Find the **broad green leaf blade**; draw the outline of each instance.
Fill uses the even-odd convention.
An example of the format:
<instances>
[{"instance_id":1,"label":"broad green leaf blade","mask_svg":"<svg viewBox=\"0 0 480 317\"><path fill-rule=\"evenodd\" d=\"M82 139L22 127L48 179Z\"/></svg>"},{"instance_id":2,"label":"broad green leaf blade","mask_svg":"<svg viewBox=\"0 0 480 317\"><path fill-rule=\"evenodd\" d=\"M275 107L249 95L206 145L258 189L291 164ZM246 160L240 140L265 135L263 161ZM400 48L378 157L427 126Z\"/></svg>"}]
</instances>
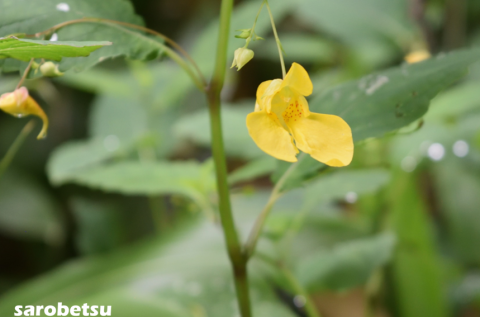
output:
<instances>
[{"instance_id":1,"label":"broad green leaf blade","mask_svg":"<svg viewBox=\"0 0 480 317\"><path fill-rule=\"evenodd\" d=\"M141 316L146 317L199 317L198 312L210 317L235 317L237 312L231 269L227 255L221 230L217 225L203 221L178 226L173 234L144 241L132 247L106 255L86 258L70 262L55 270L25 284L2 296L0 300L0 316L11 316L16 305L56 305L59 301L66 305L76 305L86 303L90 305L112 305L112 316L121 317ZM255 316L269 316L294 317L289 309L278 300L274 288L254 268L249 280L252 293L252 304ZM241 208L243 203L250 203L252 198L238 197L232 201L234 209L238 211L236 219L242 227L249 227L256 214L252 209Z\"/></svg>"},{"instance_id":2,"label":"broad green leaf blade","mask_svg":"<svg viewBox=\"0 0 480 317\"><path fill-rule=\"evenodd\" d=\"M316 112L339 115L351 126L354 140L359 141L371 137L379 137L390 131L406 126L419 118L427 112L430 101L441 91L454 83L464 75L470 65L480 60L480 49L473 49L454 52L436 57L421 63L411 65L407 64L374 74L369 75L363 78L333 88L310 101L310 109Z\"/></svg>"},{"instance_id":3,"label":"broad green leaf blade","mask_svg":"<svg viewBox=\"0 0 480 317\"><path fill-rule=\"evenodd\" d=\"M305 0L300 2L299 9L297 14L301 19L305 19L322 32L327 32L339 38L343 41L351 44L371 40L376 41L390 39L397 42L398 46L406 46L410 41L414 40L415 32L415 28L412 23L408 18L408 9L407 2L402 0L389 0L388 2L381 0Z\"/></svg>"},{"instance_id":4,"label":"broad green leaf blade","mask_svg":"<svg viewBox=\"0 0 480 317\"><path fill-rule=\"evenodd\" d=\"M246 101L245 105L229 106L225 105L222 109L222 123L224 136L225 148L228 155L243 158L255 158L264 156L262 151L258 148L249 135L246 125L246 116L253 111L254 102L252 101L249 106ZM183 138L194 142L203 146L210 146L211 138L210 134L208 109L204 109L182 117L175 125L174 132L179 138Z\"/></svg>"},{"instance_id":5,"label":"broad green leaf blade","mask_svg":"<svg viewBox=\"0 0 480 317\"><path fill-rule=\"evenodd\" d=\"M12 58L27 62L28 61L33 58L35 59L40 58L57 61L61 61L63 57L85 57L90 55L94 51L105 46L111 45L111 42L80 42L68 41L58 42L34 40L6 38L4 39L0 39L0 59L7 58Z\"/></svg>"},{"instance_id":6,"label":"broad green leaf blade","mask_svg":"<svg viewBox=\"0 0 480 317\"><path fill-rule=\"evenodd\" d=\"M366 283L371 274L377 269L388 263L392 255L396 240L394 234L382 234L377 236L344 243L337 246L330 250L322 250L301 261L298 265L296 272L299 282L312 292L326 289L331 290L342 291L356 287Z\"/></svg>"},{"instance_id":7,"label":"broad green leaf blade","mask_svg":"<svg viewBox=\"0 0 480 317\"><path fill-rule=\"evenodd\" d=\"M53 197L35 180L21 173L12 170L7 172L0 180L0 231L4 235L22 239L43 241L48 244L55 245L62 244L64 236L62 219L59 217L60 213L60 209Z\"/></svg>"},{"instance_id":8,"label":"broad green leaf blade","mask_svg":"<svg viewBox=\"0 0 480 317\"><path fill-rule=\"evenodd\" d=\"M55 149L50 158L47 165L47 173L51 183L55 185L60 185L72 181L79 170L91 168L106 160L114 157L120 153L123 148L119 148L119 150L113 151L106 145L105 139L92 139L88 141L82 141L70 142Z\"/></svg>"},{"instance_id":9,"label":"broad green leaf blade","mask_svg":"<svg viewBox=\"0 0 480 317\"><path fill-rule=\"evenodd\" d=\"M265 156L260 158L252 160L245 165L231 173L228 177L229 184L233 184L254 179L258 177L266 175L274 171L276 167L276 159L269 156Z\"/></svg>"},{"instance_id":10,"label":"broad green leaf blade","mask_svg":"<svg viewBox=\"0 0 480 317\"><path fill-rule=\"evenodd\" d=\"M327 41L316 35L308 35L301 33L288 34L280 36L282 45L285 49L286 53L284 57L287 64L294 62L302 64L305 63L333 63L335 56L335 48L333 43ZM273 61L274 62L278 62L278 51L277 44L274 38L271 38L264 41L254 43L253 48L259 48L255 50L255 58L265 58Z\"/></svg>"},{"instance_id":11,"label":"broad green leaf blade","mask_svg":"<svg viewBox=\"0 0 480 317\"><path fill-rule=\"evenodd\" d=\"M343 170L321 177L314 181L308 184L305 193L304 205L310 208L321 203L337 199L340 200L350 199L356 199L359 195L375 192L383 186L387 184L390 178L390 173L388 170L376 168L378 169L344 170Z\"/></svg>"},{"instance_id":12,"label":"broad green leaf blade","mask_svg":"<svg viewBox=\"0 0 480 317\"><path fill-rule=\"evenodd\" d=\"M120 21L139 25L143 25L142 19L134 13L132 4L126 0L104 0L100 1L92 0L38 0L34 1L26 0L2 0L0 4L0 35L20 33L34 34L48 29L53 26L66 21L87 17L92 18L101 18ZM64 71L71 68L80 71L90 67L108 58L123 56L135 59L143 59L156 56L160 53L159 41L143 34L124 27L105 25L90 22L66 26L59 30L56 37L61 41L109 41L115 44L94 52L88 57L74 58L61 61L60 70ZM5 71L14 71L19 69L20 63L10 63L3 66L0 60L0 66Z\"/></svg>"},{"instance_id":13,"label":"broad green leaf blade","mask_svg":"<svg viewBox=\"0 0 480 317\"><path fill-rule=\"evenodd\" d=\"M475 49L458 51L436 57L421 63L410 65L406 64L337 86L313 98L310 102L310 111L338 115L346 121L352 129L354 141L359 141L372 137L380 137L389 132L405 126L421 118L427 111L431 100L441 91L454 83L465 74L469 66L480 60L480 49ZM289 186L286 182L286 187L292 187L299 186L303 181L311 177L315 165L321 168L322 164L305 155L300 160L307 160L308 164L300 163L308 168L308 174L300 165L292 175L292 179L296 181L294 186ZM280 167L285 170L285 165Z\"/></svg>"},{"instance_id":14,"label":"broad green leaf blade","mask_svg":"<svg viewBox=\"0 0 480 317\"><path fill-rule=\"evenodd\" d=\"M435 185L437 191L438 205L446 222L447 232L447 236L452 249L452 253L463 263L470 266L476 266L480 264L480 249L477 242L480 241L480 179L462 159L453 157L448 157L444 161L433 166Z\"/></svg>"},{"instance_id":15,"label":"broad green leaf blade","mask_svg":"<svg viewBox=\"0 0 480 317\"><path fill-rule=\"evenodd\" d=\"M205 202L204 195L212 191L215 185L214 184L213 174L208 173L206 176L204 170L200 164L193 162L160 162L144 163L132 161L126 161L124 162L96 165L85 168L70 169L65 173L50 169L49 173L51 180L57 184L74 183L101 190L129 195L161 195L172 194L183 195L192 199L198 202Z\"/></svg>"},{"instance_id":16,"label":"broad green leaf blade","mask_svg":"<svg viewBox=\"0 0 480 317\"><path fill-rule=\"evenodd\" d=\"M476 81L474 82L466 82L437 96L432 102L432 104L426 116L426 119L439 120L451 119L480 107L480 88L479 90L480 83Z\"/></svg>"},{"instance_id":17,"label":"broad green leaf blade","mask_svg":"<svg viewBox=\"0 0 480 317\"><path fill-rule=\"evenodd\" d=\"M109 137L118 139L119 145L126 145L132 143L140 138L148 132L148 117L146 109L136 100L123 97L117 97L104 95L100 95L95 99L89 120L89 133L92 137L96 137L104 139Z\"/></svg>"},{"instance_id":18,"label":"broad green leaf blade","mask_svg":"<svg viewBox=\"0 0 480 317\"><path fill-rule=\"evenodd\" d=\"M395 306L398 310L398 317L414 317L435 316L442 317L449 316L444 287L440 269L438 256L434 245L433 236L427 216L428 211L420 194L421 192L418 187L418 182L414 175L398 170L394 175L392 185L390 189L390 227L396 233L398 240L398 246L393 259L391 275L395 298Z\"/></svg>"}]
</instances>

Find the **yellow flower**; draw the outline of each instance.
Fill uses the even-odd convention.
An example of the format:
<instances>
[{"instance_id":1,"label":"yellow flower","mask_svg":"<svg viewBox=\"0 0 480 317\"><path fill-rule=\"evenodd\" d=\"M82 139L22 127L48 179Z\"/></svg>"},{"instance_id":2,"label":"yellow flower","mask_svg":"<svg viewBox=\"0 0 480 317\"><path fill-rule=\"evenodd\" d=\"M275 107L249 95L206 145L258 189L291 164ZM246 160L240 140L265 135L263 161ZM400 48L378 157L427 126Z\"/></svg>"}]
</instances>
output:
<instances>
[{"instance_id":1,"label":"yellow flower","mask_svg":"<svg viewBox=\"0 0 480 317\"><path fill-rule=\"evenodd\" d=\"M234 59L231 68L235 67L236 65L238 71L254 57L254 52L251 50L243 47L238 49L234 52Z\"/></svg>"},{"instance_id":2,"label":"yellow flower","mask_svg":"<svg viewBox=\"0 0 480 317\"><path fill-rule=\"evenodd\" d=\"M429 51L424 49L419 49L421 50L416 50L411 52L407 55L405 57L405 61L410 64L417 63L425 60L430 58L431 56L430 52Z\"/></svg>"},{"instance_id":3,"label":"yellow flower","mask_svg":"<svg viewBox=\"0 0 480 317\"><path fill-rule=\"evenodd\" d=\"M255 111L248 115L246 121L249 133L259 148L268 154L278 159L290 162L297 161L296 155L299 149L311 155L314 159L331 166L346 166L351 162L354 149L352 136L350 127L343 119L337 116L310 112L307 101L304 96L309 96L313 90L313 85L306 70L300 64L294 63L283 80L277 79L264 82L258 87Z\"/></svg>"},{"instance_id":4,"label":"yellow flower","mask_svg":"<svg viewBox=\"0 0 480 317\"><path fill-rule=\"evenodd\" d=\"M47 132L49 121L48 123L48 118L42 109L33 98L29 96L28 90L24 87L15 90L14 92L2 94L0 97L0 109L7 113L17 117L21 117L29 115L33 115L37 116L41 118L43 122L43 126L41 131L37 137L37 139L45 138Z\"/></svg>"}]
</instances>

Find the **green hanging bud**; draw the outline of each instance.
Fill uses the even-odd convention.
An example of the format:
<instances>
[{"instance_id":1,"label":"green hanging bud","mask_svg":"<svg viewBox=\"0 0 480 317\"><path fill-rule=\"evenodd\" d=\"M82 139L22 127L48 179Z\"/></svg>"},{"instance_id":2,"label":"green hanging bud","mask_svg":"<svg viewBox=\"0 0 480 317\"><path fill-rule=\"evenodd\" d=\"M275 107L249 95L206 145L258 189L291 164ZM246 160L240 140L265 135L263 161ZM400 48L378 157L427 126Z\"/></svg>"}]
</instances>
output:
<instances>
[{"instance_id":1,"label":"green hanging bud","mask_svg":"<svg viewBox=\"0 0 480 317\"><path fill-rule=\"evenodd\" d=\"M247 48L243 47L238 49L237 49L234 54L234 59L231 68L235 67L236 65L238 71L254 57L254 52Z\"/></svg>"},{"instance_id":2,"label":"green hanging bud","mask_svg":"<svg viewBox=\"0 0 480 317\"><path fill-rule=\"evenodd\" d=\"M40 64L36 63L38 62L32 61L31 65L31 69L36 70L40 67Z\"/></svg>"},{"instance_id":3,"label":"green hanging bud","mask_svg":"<svg viewBox=\"0 0 480 317\"><path fill-rule=\"evenodd\" d=\"M40 66L40 70L43 76L48 77L57 77L62 76L65 74L61 72L60 72L58 68L58 65L52 62L45 62Z\"/></svg>"},{"instance_id":4,"label":"green hanging bud","mask_svg":"<svg viewBox=\"0 0 480 317\"><path fill-rule=\"evenodd\" d=\"M245 39L249 38L251 34L251 29L240 29L235 31L242 32L238 35L235 35L236 38L240 38Z\"/></svg>"}]
</instances>

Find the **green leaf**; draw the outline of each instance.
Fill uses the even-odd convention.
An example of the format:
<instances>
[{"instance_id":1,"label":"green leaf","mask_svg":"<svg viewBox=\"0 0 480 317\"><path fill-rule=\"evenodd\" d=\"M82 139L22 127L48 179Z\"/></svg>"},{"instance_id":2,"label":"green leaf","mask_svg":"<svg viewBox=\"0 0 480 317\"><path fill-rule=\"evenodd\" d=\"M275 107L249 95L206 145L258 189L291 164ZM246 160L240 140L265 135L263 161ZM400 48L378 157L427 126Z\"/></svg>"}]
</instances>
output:
<instances>
[{"instance_id":1,"label":"green leaf","mask_svg":"<svg viewBox=\"0 0 480 317\"><path fill-rule=\"evenodd\" d=\"M104 0L100 1L92 0L40 0L36 1L24 0L5 0L0 2L0 34L24 33L33 34L46 30L53 26L66 21L87 17L92 18L101 18L120 21L139 25L143 25L142 19L134 13L132 4L125 0ZM161 49L159 40L143 34L121 26L105 25L90 22L66 26L57 32L58 41L110 41L114 44L94 52L87 57L64 59L60 64L60 70L64 71L71 68L80 71L90 67L108 58L124 56L134 59L144 59L158 56ZM0 60L0 66L5 71L17 71L21 65L17 63L7 63L3 66Z\"/></svg>"},{"instance_id":2,"label":"green leaf","mask_svg":"<svg viewBox=\"0 0 480 317\"><path fill-rule=\"evenodd\" d=\"M430 102L439 92L453 84L466 73L468 66L480 60L480 50L474 49L453 52L447 55L441 55L421 63L411 65L407 64L364 77L359 80L353 81L333 88L310 101L310 109L316 112L339 115L351 125L354 140L359 141L371 137L379 137L390 131L403 127L418 119L427 112Z\"/></svg>"},{"instance_id":3,"label":"green leaf","mask_svg":"<svg viewBox=\"0 0 480 317\"><path fill-rule=\"evenodd\" d=\"M204 206L206 198L205 196L214 189L215 183L212 174L205 175L201 165L194 162L160 162L144 163L132 161L119 162L101 165L96 165L86 168L71 169L63 174L56 171L49 170L51 181L58 185L71 182L97 189L129 195L161 195L172 194L183 195L188 197Z\"/></svg>"},{"instance_id":4,"label":"green leaf","mask_svg":"<svg viewBox=\"0 0 480 317\"><path fill-rule=\"evenodd\" d=\"M64 236L62 219L60 217L60 210L55 201L45 189L33 179L27 176L17 172L7 172L0 181L0 230L3 234L23 239L30 239L42 241L54 245L58 245L63 243Z\"/></svg>"},{"instance_id":5,"label":"green leaf","mask_svg":"<svg viewBox=\"0 0 480 317\"><path fill-rule=\"evenodd\" d=\"M58 42L34 40L7 38L3 39L0 39L0 59L5 58L12 58L27 62L33 58L40 58L57 61L61 61L63 57L85 57L90 55L94 51L104 46L107 46L113 44L110 42L78 42L68 41Z\"/></svg>"},{"instance_id":6,"label":"green leaf","mask_svg":"<svg viewBox=\"0 0 480 317\"><path fill-rule=\"evenodd\" d=\"M433 176L435 180L435 186L437 190L438 204L443 216L446 221L447 235L452 252L465 264L474 266L480 264L480 250L477 243L480 238L480 215L479 211L480 201L480 178L467 166L463 160L459 158L450 157L441 162L433 166Z\"/></svg>"},{"instance_id":7,"label":"green leaf","mask_svg":"<svg viewBox=\"0 0 480 317\"><path fill-rule=\"evenodd\" d=\"M76 305L86 303L90 305L112 305L112 316L119 317L141 316L146 317L195 317L199 316L220 317L232 317L238 314L235 297L230 264L226 254L222 230L216 225L202 220L177 226L174 234L150 239L139 243L132 247L114 252L110 254L74 260L5 294L0 298L0 316L10 316L16 305L56 305L59 301L66 305ZM258 272L255 266L249 279L255 316L270 316L293 317L289 309L279 301L273 288ZM255 216L255 212L242 208L241 204L250 202L252 198L238 197L232 200L234 209L238 211L236 217L240 225L249 227Z\"/></svg>"},{"instance_id":8,"label":"green leaf","mask_svg":"<svg viewBox=\"0 0 480 317\"><path fill-rule=\"evenodd\" d=\"M105 140L96 138L86 141L80 141L70 142L55 149L55 150L50 157L47 166L47 173L52 184L59 185L72 181L76 173L80 170L89 168L98 164L117 155L120 150L116 151L112 151L107 147L105 145Z\"/></svg>"},{"instance_id":9,"label":"green leaf","mask_svg":"<svg viewBox=\"0 0 480 317\"><path fill-rule=\"evenodd\" d=\"M130 144L147 134L148 130L148 117L146 109L140 105L138 101L134 99L104 95L100 95L95 99L89 120L89 134L94 138L98 137L104 139L109 137L118 140L118 146L126 145Z\"/></svg>"},{"instance_id":10,"label":"green leaf","mask_svg":"<svg viewBox=\"0 0 480 317\"><path fill-rule=\"evenodd\" d=\"M333 44L326 41L317 35L308 35L300 33L291 34L287 34L281 35L281 42L286 51L285 60L288 63L296 62L299 63L330 63L334 61L335 56L335 52ZM276 62L278 61L278 49L275 39L271 38L265 41L251 46L254 48L259 48L255 50L255 58L267 58Z\"/></svg>"},{"instance_id":11,"label":"green leaf","mask_svg":"<svg viewBox=\"0 0 480 317\"><path fill-rule=\"evenodd\" d=\"M269 156L265 156L251 161L244 166L236 170L229 175L228 180L230 184L234 184L239 182L251 180L258 177L263 176L274 171L276 167L277 162L275 158Z\"/></svg>"},{"instance_id":12,"label":"green leaf","mask_svg":"<svg viewBox=\"0 0 480 317\"><path fill-rule=\"evenodd\" d=\"M401 47L409 43L414 39L415 29L408 17L407 12L407 3L403 0L393 0L386 2L382 0L345 0L341 1L331 0L307 0L300 2L298 14L301 19L307 21L321 32L327 32L335 36L348 43L356 43L368 40L377 40L375 41L390 39L395 41Z\"/></svg>"},{"instance_id":13,"label":"green leaf","mask_svg":"<svg viewBox=\"0 0 480 317\"><path fill-rule=\"evenodd\" d=\"M110 252L119 247L126 242L129 231L125 230L127 220L125 216L126 212L132 215L131 210L123 210L117 205L122 203L121 201L117 204L110 202L87 199L80 197L74 197L69 199L73 216L75 220L76 228L74 235L77 250L83 255L99 254ZM129 219L128 226L132 228L132 219ZM138 218L138 213L134 215Z\"/></svg>"},{"instance_id":14,"label":"green leaf","mask_svg":"<svg viewBox=\"0 0 480 317\"><path fill-rule=\"evenodd\" d=\"M324 250L318 251L305 259L300 261L296 270L296 275L300 283L306 287L309 291L313 292L326 289L331 290L342 291L363 285L375 270L385 265L391 259L396 240L394 234L382 234L377 236L344 243L334 247L332 250Z\"/></svg>"},{"instance_id":15,"label":"green leaf","mask_svg":"<svg viewBox=\"0 0 480 317\"><path fill-rule=\"evenodd\" d=\"M449 316L448 311L438 257L434 243L433 233L428 220L428 211L424 203L418 187L418 180L414 174L408 174L396 169L390 190L389 209L390 217L389 221L391 229L396 233L398 240L398 246L393 259L391 275L391 283L395 296L395 306L398 310L398 317L414 317L435 316L442 317Z\"/></svg>"},{"instance_id":16,"label":"green leaf","mask_svg":"<svg viewBox=\"0 0 480 317\"><path fill-rule=\"evenodd\" d=\"M308 184L305 193L304 205L312 208L320 203L330 201L335 199L340 200L348 199L349 194L353 195L354 199L363 194L376 192L378 189L387 184L390 179L390 174L388 170L376 168L378 169L344 170L343 170L321 177L314 181Z\"/></svg>"},{"instance_id":17,"label":"green leaf","mask_svg":"<svg viewBox=\"0 0 480 317\"><path fill-rule=\"evenodd\" d=\"M467 82L438 95L432 102L432 104L426 116L426 119L443 120L456 117L469 111L476 109L480 107L480 95L479 82ZM453 108L452 105L456 105Z\"/></svg>"},{"instance_id":18,"label":"green leaf","mask_svg":"<svg viewBox=\"0 0 480 317\"><path fill-rule=\"evenodd\" d=\"M225 149L228 155L243 158L254 158L263 156L263 152L256 146L249 135L246 125L246 116L253 111L254 101L250 102L246 101L245 104L233 106L224 105L222 108L222 119L223 133L225 145ZM179 138L183 138L192 141L197 144L210 147L211 138L210 133L210 122L208 109L203 109L194 113L182 117L175 125L174 132Z\"/></svg>"},{"instance_id":19,"label":"green leaf","mask_svg":"<svg viewBox=\"0 0 480 317\"><path fill-rule=\"evenodd\" d=\"M358 142L367 138L383 136L387 132L401 128L419 119L427 112L430 102L439 92L453 84L466 73L468 67L480 59L480 49L458 51L436 57L421 63L410 65L406 64L377 73L369 75L363 78L340 85L314 97L310 102L310 111L338 115L344 119L351 127L354 141ZM294 186L286 183L286 187L294 187L302 184L300 180L304 179L305 169L301 166L306 166L310 177L315 166L319 169L324 165L304 155L300 160L308 160L306 164L301 164L292 175ZM285 169L285 165L281 168Z\"/></svg>"}]
</instances>

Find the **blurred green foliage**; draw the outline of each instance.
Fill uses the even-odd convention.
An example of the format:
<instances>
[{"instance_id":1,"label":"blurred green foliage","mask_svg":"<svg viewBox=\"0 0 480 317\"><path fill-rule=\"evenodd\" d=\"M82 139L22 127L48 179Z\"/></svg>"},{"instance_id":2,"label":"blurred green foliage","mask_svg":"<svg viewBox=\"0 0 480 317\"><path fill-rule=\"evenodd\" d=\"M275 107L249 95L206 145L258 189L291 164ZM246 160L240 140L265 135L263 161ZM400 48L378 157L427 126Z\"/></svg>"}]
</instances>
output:
<instances>
[{"instance_id":1,"label":"blurred green foliage","mask_svg":"<svg viewBox=\"0 0 480 317\"><path fill-rule=\"evenodd\" d=\"M285 271L291 272L326 317L337 317L318 298L325 294L345 294L360 289L364 297L357 316L365 316L364 311L399 317L480 316L480 105L479 7L475 0L441 1L418 1L396 0L279 0L271 3L288 63L300 62L310 71L315 90L309 101L312 111L339 115L351 125L356 144L353 165L342 170L330 169L307 156L301 156L299 165L282 189L285 194L274 206L250 268L254 316L306 316L302 302ZM85 23L63 28L56 35L60 41L111 41L113 45L99 49L87 57L64 58L59 65L65 76L51 80L40 77L26 84L44 107L52 122L48 140L41 143L29 138L0 182L0 316L12 316L14 305L88 304L113 305L113 316L233 317L237 315L230 270L218 220L206 102L179 67L162 57L162 41L125 28ZM100 17L140 24L166 31L191 53L206 76L211 76L218 23L216 1L97 1L5 0L0 3L0 35L41 32L62 21L85 17ZM254 109L255 88L263 81L281 76L278 58L267 15L262 13L255 32L267 40L251 43L256 57L240 71L228 71L222 117L235 215L243 240L268 199L268 189L278 180L290 164L270 158L254 145L245 126L245 116ZM234 11L228 55L243 44L233 37L235 30L251 26L260 1L240 1ZM0 116L0 152L3 156L25 121ZM23 70L26 63L1 59L0 93L13 90L20 76L6 71ZM420 46L428 46L437 56L419 64L407 65L402 57ZM338 295L342 305L355 305L348 298ZM464 43L451 42L451 31ZM464 4L468 12L455 7ZM471 43L471 47L450 51Z\"/></svg>"}]
</instances>

